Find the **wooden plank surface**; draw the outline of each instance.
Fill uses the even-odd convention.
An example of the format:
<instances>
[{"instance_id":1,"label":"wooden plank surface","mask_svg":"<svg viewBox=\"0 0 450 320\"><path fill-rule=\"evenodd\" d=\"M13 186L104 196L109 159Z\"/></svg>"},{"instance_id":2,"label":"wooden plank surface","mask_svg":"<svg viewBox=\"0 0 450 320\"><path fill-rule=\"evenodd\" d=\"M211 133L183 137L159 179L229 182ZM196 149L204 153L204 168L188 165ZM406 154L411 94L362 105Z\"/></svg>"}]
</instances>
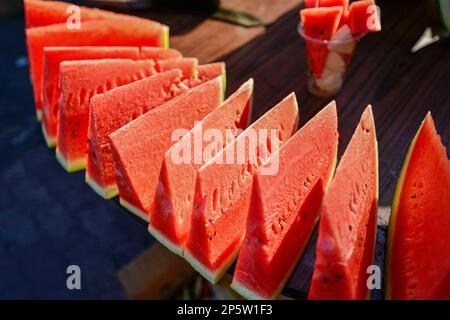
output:
<instances>
[{"instance_id":1,"label":"wooden plank surface","mask_svg":"<svg viewBox=\"0 0 450 320\"><path fill-rule=\"evenodd\" d=\"M212 19L208 19L208 17L203 15L170 11L160 11L156 10L145 14L143 16L165 23L170 26L170 46L182 50L186 56L196 57L203 63L217 59L241 47L246 43L265 32L265 27L247 28ZM222 7L249 13L257 17L266 22L273 22L300 4L298 0L263 0L251 1L225 0L220 3Z\"/></svg>"},{"instance_id":2,"label":"wooden plank surface","mask_svg":"<svg viewBox=\"0 0 450 320\"><path fill-rule=\"evenodd\" d=\"M376 124L379 147L380 209L376 263L383 268L385 230L389 219L390 207L396 182L409 144L427 111L431 111L444 144L449 151L450 135L450 52L448 42L438 42L411 55L410 50L428 27L437 24L437 13L432 1L397 1L379 0L383 32L366 36L359 44L343 88L334 98L337 103L339 118L339 157L343 152L348 143L363 110L368 104L372 104ZM331 100L312 97L306 90L306 62L305 45L298 35L296 29L301 1L293 5L293 1L251 1L244 4L246 11L266 15L279 16L278 20L266 28L247 29L211 20L196 21L190 16L178 15L165 20L175 32L171 45L180 50L187 56L198 56L202 62L221 60L227 63L227 86L229 95L251 76L255 79L254 105L253 121L293 90L297 94L300 110L300 125L304 124ZM308 289L314 261L315 235L284 292L287 296L303 298ZM373 292L376 298L381 297L382 292ZM237 1L229 1L236 6Z\"/></svg>"}]
</instances>

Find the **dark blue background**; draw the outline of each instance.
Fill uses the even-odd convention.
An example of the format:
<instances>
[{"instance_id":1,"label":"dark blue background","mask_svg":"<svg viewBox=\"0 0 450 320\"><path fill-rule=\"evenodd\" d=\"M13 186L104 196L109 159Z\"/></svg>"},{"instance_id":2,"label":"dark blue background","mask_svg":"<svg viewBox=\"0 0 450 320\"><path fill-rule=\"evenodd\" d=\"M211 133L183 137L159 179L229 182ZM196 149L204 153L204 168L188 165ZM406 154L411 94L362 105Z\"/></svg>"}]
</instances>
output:
<instances>
[{"instance_id":1,"label":"dark blue background","mask_svg":"<svg viewBox=\"0 0 450 320\"><path fill-rule=\"evenodd\" d=\"M47 148L41 133L40 123L36 122L31 85L29 79L24 32L23 18L10 18L0 21L0 184L1 188L0 203L0 298L124 298L124 292L116 276L118 270L152 244L152 239L148 233L145 225L129 214L114 201L103 201L84 181L84 171L70 174L66 173L55 160L55 150ZM66 286L66 267L72 264L80 265L83 285L81 290L68 290Z\"/></svg>"}]
</instances>

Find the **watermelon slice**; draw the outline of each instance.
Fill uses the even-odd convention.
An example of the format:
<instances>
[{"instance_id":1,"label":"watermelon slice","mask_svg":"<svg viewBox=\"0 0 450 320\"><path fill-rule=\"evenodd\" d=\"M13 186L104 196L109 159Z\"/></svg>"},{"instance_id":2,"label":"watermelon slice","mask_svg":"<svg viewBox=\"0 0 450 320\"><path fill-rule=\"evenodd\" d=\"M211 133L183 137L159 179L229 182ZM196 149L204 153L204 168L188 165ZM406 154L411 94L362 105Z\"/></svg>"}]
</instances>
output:
<instances>
[{"instance_id":1,"label":"watermelon slice","mask_svg":"<svg viewBox=\"0 0 450 320\"><path fill-rule=\"evenodd\" d=\"M161 60L174 59L178 58L182 58L182 54L177 50L171 48L151 47L142 47L140 51L140 58L143 59L151 59L156 61Z\"/></svg>"},{"instance_id":2,"label":"watermelon slice","mask_svg":"<svg viewBox=\"0 0 450 320\"><path fill-rule=\"evenodd\" d=\"M114 164L108 140L108 135L144 113L185 92L189 89L209 80L216 78L219 74L211 72L201 79L188 78L182 81L183 76L178 77L173 73L167 73L163 76L155 75L149 78L134 82L101 95L94 96L91 102L88 135L88 149L86 171L86 182L100 195L108 199L117 195L118 191L114 176ZM194 74L194 64L191 64L191 74ZM196 68L204 67L209 68L207 64ZM178 63L175 59L174 67Z\"/></svg>"},{"instance_id":3,"label":"watermelon slice","mask_svg":"<svg viewBox=\"0 0 450 320\"><path fill-rule=\"evenodd\" d=\"M111 149L108 139L108 135L140 116L146 112L155 108L176 96L188 90L188 87L181 81L182 75L181 70L175 68L174 70L161 73L146 78L117 88L102 94L96 95L91 99L88 132L88 149L86 171L86 182L99 194L105 198L110 198L118 194L118 190L115 181L114 163L112 157Z\"/></svg>"},{"instance_id":4,"label":"watermelon slice","mask_svg":"<svg viewBox=\"0 0 450 320\"><path fill-rule=\"evenodd\" d=\"M324 7L333 7L337 6L343 8L343 12L341 18L339 22L339 28L344 25L347 24L349 11L348 12L349 4L349 0L306 0L305 3L305 8Z\"/></svg>"},{"instance_id":5,"label":"watermelon slice","mask_svg":"<svg viewBox=\"0 0 450 320\"><path fill-rule=\"evenodd\" d=\"M323 8L314 8L304 9L300 11L302 25L306 40L308 62L310 70L316 78L320 78L325 64L328 53L327 44L322 42L325 40L330 40L337 29L343 12L343 7L325 7Z\"/></svg>"},{"instance_id":6,"label":"watermelon slice","mask_svg":"<svg viewBox=\"0 0 450 320\"><path fill-rule=\"evenodd\" d=\"M61 84L61 97L60 110L58 115L57 146L56 150L57 158L65 169L70 172L76 171L84 168L86 159L87 147L87 132L89 113L89 104L90 98L96 94L102 93L118 86L126 84L149 76L156 73L153 60L142 60L136 61L128 59L102 59L100 60L66 61L60 64Z\"/></svg>"},{"instance_id":7,"label":"watermelon slice","mask_svg":"<svg viewBox=\"0 0 450 320\"><path fill-rule=\"evenodd\" d=\"M65 2L55 1L28 0L24 0L24 4L25 22L26 28L38 27L61 23L65 23L70 17L72 13L70 8L73 4ZM80 15L79 15L81 22L92 20L107 19L121 19L126 15L117 14L112 12L80 6L76 6L80 9Z\"/></svg>"},{"instance_id":8,"label":"watermelon slice","mask_svg":"<svg viewBox=\"0 0 450 320\"><path fill-rule=\"evenodd\" d=\"M219 74L211 73L201 79L190 78L182 81L181 69L174 72L165 72L161 75L156 75L120 87L103 94L94 96L91 100L88 134L88 149L86 171L86 182L100 195L108 199L117 195L118 191L114 176L114 164L109 144L108 135L130 122L144 113L185 92L189 89L206 81L216 78ZM192 65L191 74L194 74L194 65Z\"/></svg>"},{"instance_id":9,"label":"watermelon slice","mask_svg":"<svg viewBox=\"0 0 450 320\"><path fill-rule=\"evenodd\" d=\"M155 194L161 167L165 153L173 143L171 137L174 130L185 128L191 129L196 121L200 120L221 104L223 100L223 92L220 77L204 83L169 101L157 108L145 114L109 135L114 160L116 167L116 182L118 186L121 204L135 214L148 221L148 213L152 211L154 203Z\"/></svg>"},{"instance_id":10,"label":"watermelon slice","mask_svg":"<svg viewBox=\"0 0 450 320\"><path fill-rule=\"evenodd\" d=\"M364 112L352 138L340 161L335 175L327 192L323 198L318 238L316 248L316 260L308 299L367 299L369 295L367 284L367 266L372 265L375 249L377 220L378 182L377 146L375 127L370 105Z\"/></svg>"},{"instance_id":11,"label":"watermelon slice","mask_svg":"<svg viewBox=\"0 0 450 320\"><path fill-rule=\"evenodd\" d=\"M298 109L295 95L291 94L250 126L222 151L200 168L197 175L197 182L194 200L194 207L191 220L191 227L184 254L187 261L208 280L214 283L218 281L236 257L244 237L247 215L249 211L253 172L264 160L269 152L276 152L277 141L281 143L289 139L296 129L298 121ZM277 132L277 136L273 137L272 132L265 137L261 134L270 130Z\"/></svg>"},{"instance_id":12,"label":"watermelon slice","mask_svg":"<svg viewBox=\"0 0 450 320\"><path fill-rule=\"evenodd\" d=\"M149 20L139 19L124 19L120 20L97 20L84 22L81 29L68 29L65 23L42 27L32 28L26 30L28 52L29 56L31 77L33 87L36 110L39 120L41 116L43 101L42 93L43 77L44 47L53 46L160 46L167 47L168 31L167 26Z\"/></svg>"},{"instance_id":13,"label":"watermelon slice","mask_svg":"<svg viewBox=\"0 0 450 320\"><path fill-rule=\"evenodd\" d=\"M150 215L149 232L169 249L175 253L182 255L184 244L188 235L197 175L197 170L207 161L202 156L210 144L204 143L199 147L196 139L201 140L204 134L211 130L216 130L222 137L226 137L226 130L232 130L234 134L248 127L250 117L253 87L253 78L244 84L219 107L194 126L192 130L176 143L166 152L162 166L159 184L156 192L155 209ZM174 155L182 154L189 157L185 163L174 162ZM234 139L234 135L228 140L224 139L216 152Z\"/></svg>"},{"instance_id":14,"label":"watermelon slice","mask_svg":"<svg viewBox=\"0 0 450 320\"><path fill-rule=\"evenodd\" d=\"M450 165L445 147L436 131L431 114L428 112L410 147L398 181L392 208L391 220L389 225L388 236L386 272L386 295L388 299L418 299L423 300L434 299L450 299L450 256L449 252L450 236Z\"/></svg>"},{"instance_id":15,"label":"watermelon slice","mask_svg":"<svg viewBox=\"0 0 450 320\"><path fill-rule=\"evenodd\" d=\"M53 148L56 144L56 139L57 117L61 92L59 80L59 64L63 61L72 60L82 60L112 58L121 58L138 59L140 50L136 47L46 47L44 50L44 83L42 96L44 100L42 119L42 130L48 146Z\"/></svg>"},{"instance_id":16,"label":"watermelon slice","mask_svg":"<svg viewBox=\"0 0 450 320\"><path fill-rule=\"evenodd\" d=\"M251 210L247 219L246 234L237 262L231 287L243 296L249 299L273 299L277 297L285 284L303 252L318 219L318 213L322 197L332 177L336 163L338 139L336 106L334 100L313 118L283 145L277 154L272 155L267 162L278 161L279 165L279 170L276 175L262 175L260 170L256 171L254 178L253 192Z\"/></svg>"},{"instance_id":17,"label":"watermelon slice","mask_svg":"<svg viewBox=\"0 0 450 320\"><path fill-rule=\"evenodd\" d=\"M381 31L381 25L379 12L375 4L375 0L364 0L362 1L357 1L353 2L350 6L348 19L348 23L353 35L361 35L368 32L376 32Z\"/></svg>"}]
</instances>

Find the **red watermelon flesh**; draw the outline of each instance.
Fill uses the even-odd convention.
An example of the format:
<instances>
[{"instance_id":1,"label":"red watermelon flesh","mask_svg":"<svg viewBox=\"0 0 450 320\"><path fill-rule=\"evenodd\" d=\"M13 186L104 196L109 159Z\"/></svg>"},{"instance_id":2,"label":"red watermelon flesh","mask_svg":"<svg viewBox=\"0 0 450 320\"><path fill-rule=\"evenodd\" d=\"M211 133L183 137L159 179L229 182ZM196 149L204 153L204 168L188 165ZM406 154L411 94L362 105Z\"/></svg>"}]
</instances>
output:
<instances>
[{"instance_id":1,"label":"red watermelon flesh","mask_svg":"<svg viewBox=\"0 0 450 320\"><path fill-rule=\"evenodd\" d=\"M336 173L322 201L321 216L318 238L316 248L316 260L308 299L367 299L369 295L367 284L367 266L372 265L375 249L377 220L378 181L377 145L375 127L370 105L364 112L358 125L343 155L337 168Z\"/></svg>"},{"instance_id":2,"label":"red watermelon flesh","mask_svg":"<svg viewBox=\"0 0 450 320\"><path fill-rule=\"evenodd\" d=\"M374 32L381 31L381 27L380 16L375 4L375 0L364 0L362 1L357 1L353 2L350 6L348 19L348 23L353 35L360 35L369 32Z\"/></svg>"},{"instance_id":3,"label":"red watermelon flesh","mask_svg":"<svg viewBox=\"0 0 450 320\"><path fill-rule=\"evenodd\" d=\"M275 299L284 286L300 257L314 229L323 195L332 177L336 163L338 139L336 104L332 102L314 117L283 145L278 153L269 158L267 162L278 161L279 168L276 175L263 175L258 169L254 175L253 193L251 207L247 221L245 240L240 251L235 270L231 287L246 298Z\"/></svg>"},{"instance_id":4,"label":"red watermelon flesh","mask_svg":"<svg viewBox=\"0 0 450 320\"><path fill-rule=\"evenodd\" d=\"M212 282L218 281L223 274L235 259L244 237L246 220L249 209L252 189L252 180L254 169L258 167L265 159L264 155L276 151L276 141L282 143L289 139L296 129L298 121L298 109L295 95L291 94L270 110L243 132L231 143L214 158L201 167L197 174L197 182L194 200L194 207L191 220L191 226L184 253L186 260L207 279ZM270 133L266 138L260 134L271 129L277 133L275 140ZM237 161L225 160L231 155ZM247 145L252 148L249 152ZM255 143L250 143L251 139Z\"/></svg>"},{"instance_id":5,"label":"red watermelon flesh","mask_svg":"<svg viewBox=\"0 0 450 320\"><path fill-rule=\"evenodd\" d=\"M203 65L199 65L197 68L198 74L198 78L201 79L210 78L214 76L224 75L226 71L225 70L225 63L223 62L215 62L217 63L212 63Z\"/></svg>"},{"instance_id":6,"label":"red watermelon flesh","mask_svg":"<svg viewBox=\"0 0 450 320\"><path fill-rule=\"evenodd\" d=\"M84 22L81 29L68 29L65 24L59 24L43 27L39 27L26 30L29 59L30 65L31 79L33 86L36 110L39 118L43 106L42 96L44 51L44 47L55 46L167 46L168 28L161 24L149 20L139 19L125 19L121 20L97 20Z\"/></svg>"},{"instance_id":7,"label":"red watermelon flesh","mask_svg":"<svg viewBox=\"0 0 450 320\"><path fill-rule=\"evenodd\" d=\"M429 113L424 120L410 147L398 181L393 203L388 233L386 278L386 295L388 299L418 299L423 300L450 299L450 256L449 252L450 236L450 165L445 147L436 131L432 117Z\"/></svg>"},{"instance_id":8,"label":"red watermelon flesh","mask_svg":"<svg viewBox=\"0 0 450 320\"><path fill-rule=\"evenodd\" d=\"M57 147L56 151L58 159L61 163L69 172L78 170L84 168L87 152L87 133L89 113L89 101L92 96L105 92L111 89L149 76L156 73L153 60L141 60L137 61L129 59L102 59L98 60L67 61L60 63L61 85L61 97L60 110L58 116L57 143Z\"/></svg>"},{"instance_id":9,"label":"red watermelon flesh","mask_svg":"<svg viewBox=\"0 0 450 320\"><path fill-rule=\"evenodd\" d=\"M114 197L118 192L114 176L114 163L108 139L108 135L148 111L202 83L215 78L219 75L212 72L199 79L191 78L183 80L182 76L174 76L182 71L178 69L175 73L166 71L163 76L155 75L149 78L134 82L110 91L106 94L94 96L91 101L90 112L90 124L88 130L88 149L86 171L86 181L97 193L106 198ZM194 64L190 74L194 74Z\"/></svg>"},{"instance_id":10,"label":"red watermelon flesh","mask_svg":"<svg viewBox=\"0 0 450 320\"><path fill-rule=\"evenodd\" d=\"M135 47L46 47L44 50L44 69L43 102L42 127L48 147L54 147L56 143L57 115L58 113L60 96L61 92L59 80L59 66L61 62L66 61L112 58L121 58L138 59L139 55L139 48Z\"/></svg>"},{"instance_id":11,"label":"red watermelon flesh","mask_svg":"<svg viewBox=\"0 0 450 320\"><path fill-rule=\"evenodd\" d=\"M214 63L207 64L201 65L196 66L196 77L193 77L184 82L192 87L198 84L216 77L221 76L223 84L222 83L224 92L225 94L226 90L226 70L224 62L218 62ZM189 81L189 84L186 82Z\"/></svg>"},{"instance_id":12,"label":"red watermelon flesh","mask_svg":"<svg viewBox=\"0 0 450 320\"><path fill-rule=\"evenodd\" d=\"M196 87L145 114L109 135L114 160L116 168L116 180L119 190L120 202L129 210L144 219L148 220L148 213L152 211L159 176L165 152L169 149L173 142L171 138L174 130L185 128L190 129L194 126L194 122L200 120L220 105L223 100L222 82L220 78L215 78Z\"/></svg>"},{"instance_id":13,"label":"red watermelon flesh","mask_svg":"<svg viewBox=\"0 0 450 320\"><path fill-rule=\"evenodd\" d=\"M217 63L212 63L203 65L199 65L197 68L198 75L197 75L199 80L202 81L205 79L209 79L220 75L222 77L224 93L226 90L226 67L224 62L215 62Z\"/></svg>"},{"instance_id":14,"label":"red watermelon flesh","mask_svg":"<svg viewBox=\"0 0 450 320\"><path fill-rule=\"evenodd\" d=\"M237 133L248 126L250 117L253 87L253 78L245 83L220 106L208 115L166 152L162 166L160 178L156 193L155 209L150 215L149 231L153 235L168 248L178 254L182 255L184 244L188 235L197 175L197 171L207 160L203 155L212 143L214 152L218 152L234 139ZM214 141L204 142L199 147L197 142L202 141L203 135L207 133L214 130L221 135L223 141ZM181 154L187 158L179 164L178 159L174 159L174 153L178 158ZM226 140L226 130L231 135Z\"/></svg>"},{"instance_id":15,"label":"red watermelon flesh","mask_svg":"<svg viewBox=\"0 0 450 320\"><path fill-rule=\"evenodd\" d=\"M176 68L182 71L183 79L188 79L194 76L197 71L198 60L195 58L177 58L173 59L170 59L157 61L157 71L162 72L171 70Z\"/></svg>"},{"instance_id":16,"label":"red watermelon flesh","mask_svg":"<svg viewBox=\"0 0 450 320\"><path fill-rule=\"evenodd\" d=\"M344 8L344 11L348 10L349 0L306 0L305 3L305 8L322 7L329 7L340 6Z\"/></svg>"},{"instance_id":17,"label":"red watermelon flesh","mask_svg":"<svg viewBox=\"0 0 450 320\"><path fill-rule=\"evenodd\" d=\"M304 9L300 11L301 18L304 34L313 40L306 39L306 43L309 68L313 75L317 78L321 77L328 53L327 44L317 42L317 41L330 40L332 36L337 30L343 11L343 7L326 7L322 8L314 8Z\"/></svg>"},{"instance_id":18,"label":"red watermelon flesh","mask_svg":"<svg viewBox=\"0 0 450 320\"><path fill-rule=\"evenodd\" d=\"M74 12L70 8L73 4L67 2L53 1L29 0L24 0L24 4L25 22L26 28L38 27L61 23L66 23L67 21ZM80 9L80 14L79 16L81 21L97 20L102 19L116 19L123 18L124 15L113 13L113 12L80 6L76 6Z\"/></svg>"},{"instance_id":19,"label":"red watermelon flesh","mask_svg":"<svg viewBox=\"0 0 450 320\"><path fill-rule=\"evenodd\" d=\"M173 59L178 58L182 58L182 54L177 50L171 48L151 47L142 47L140 51L140 58L143 59L151 59L156 61L161 60Z\"/></svg>"},{"instance_id":20,"label":"red watermelon flesh","mask_svg":"<svg viewBox=\"0 0 450 320\"><path fill-rule=\"evenodd\" d=\"M348 25L349 14L349 10L345 10L344 12L343 10L342 16L339 23L338 29L340 29L342 26L347 24Z\"/></svg>"},{"instance_id":21,"label":"red watermelon flesh","mask_svg":"<svg viewBox=\"0 0 450 320\"><path fill-rule=\"evenodd\" d=\"M90 100L90 110L88 132L88 149L86 169L86 182L98 193L106 198L110 198L118 194L118 190L115 181L114 163L108 138L110 134L145 113L161 105L174 97L187 91L188 89L181 80L182 76L181 70L176 69L169 71L157 74L114 89L102 94L96 95Z\"/></svg>"},{"instance_id":22,"label":"red watermelon flesh","mask_svg":"<svg viewBox=\"0 0 450 320\"><path fill-rule=\"evenodd\" d=\"M343 8L343 11L342 16L339 22L339 27L340 27L345 24L347 24L349 11L348 12L349 6L349 0L306 0L305 3L305 8L311 8L316 7L316 1L317 3L317 7L333 7L337 6Z\"/></svg>"}]
</instances>

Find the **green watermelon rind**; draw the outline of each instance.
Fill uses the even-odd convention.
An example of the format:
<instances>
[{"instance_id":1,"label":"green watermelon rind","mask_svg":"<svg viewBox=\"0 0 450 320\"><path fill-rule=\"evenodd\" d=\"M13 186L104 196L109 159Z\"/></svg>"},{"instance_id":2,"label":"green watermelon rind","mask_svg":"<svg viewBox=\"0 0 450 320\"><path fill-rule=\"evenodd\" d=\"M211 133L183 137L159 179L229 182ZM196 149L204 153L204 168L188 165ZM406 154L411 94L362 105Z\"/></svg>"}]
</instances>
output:
<instances>
[{"instance_id":1,"label":"green watermelon rind","mask_svg":"<svg viewBox=\"0 0 450 320\"><path fill-rule=\"evenodd\" d=\"M184 249L182 246L176 244L170 240L163 234L156 229L150 224L148 226L148 232L157 240L162 244L169 250L174 253L182 257L183 257Z\"/></svg>"},{"instance_id":2,"label":"green watermelon rind","mask_svg":"<svg viewBox=\"0 0 450 320\"><path fill-rule=\"evenodd\" d=\"M38 122L42 122L42 111L40 110L36 110L36 118Z\"/></svg>"},{"instance_id":3,"label":"green watermelon rind","mask_svg":"<svg viewBox=\"0 0 450 320\"><path fill-rule=\"evenodd\" d=\"M123 197L119 197L119 201L121 205L122 206L135 215L146 222L149 222L149 215L147 214L143 211L130 203L122 198Z\"/></svg>"},{"instance_id":4,"label":"green watermelon rind","mask_svg":"<svg viewBox=\"0 0 450 320\"><path fill-rule=\"evenodd\" d=\"M183 256L188 263L199 273L207 280L213 284L217 283L230 267L236 259L239 253L240 245L235 247L235 251L230 254L224 264L219 268L215 271L213 271L207 267L193 256L188 250L185 250Z\"/></svg>"},{"instance_id":5,"label":"green watermelon rind","mask_svg":"<svg viewBox=\"0 0 450 320\"><path fill-rule=\"evenodd\" d=\"M65 170L70 173L78 171L84 170L86 166L86 158L81 158L76 160L70 161L66 160L57 147L55 152L56 156L56 159Z\"/></svg>"},{"instance_id":6,"label":"green watermelon rind","mask_svg":"<svg viewBox=\"0 0 450 320\"><path fill-rule=\"evenodd\" d=\"M226 68L224 64L223 69L221 74L223 93L224 97L225 96L226 90L227 79L226 74ZM223 98L222 100L224 100Z\"/></svg>"},{"instance_id":7,"label":"green watermelon rind","mask_svg":"<svg viewBox=\"0 0 450 320\"><path fill-rule=\"evenodd\" d=\"M56 146L56 137L50 137L47 132L45 126L43 122L41 125L41 127L42 133L45 141L48 148L55 148Z\"/></svg>"},{"instance_id":8,"label":"green watermelon rind","mask_svg":"<svg viewBox=\"0 0 450 320\"><path fill-rule=\"evenodd\" d=\"M374 126L375 135L374 133L375 139L375 157L376 157L375 161L376 174L375 172L376 186L375 202L376 207L375 216L376 214L375 221L374 244L372 256L372 260L376 259L375 258L376 252L377 234L378 222L378 215L379 193L379 159L378 142L376 133L376 129ZM370 290L369 289L367 300L371 299L371 295L372 291Z\"/></svg>"},{"instance_id":9,"label":"green watermelon rind","mask_svg":"<svg viewBox=\"0 0 450 320\"><path fill-rule=\"evenodd\" d=\"M376 128L374 125L374 134L375 142L374 140L375 156L375 184L376 182L375 189L375 198L374 198L376 210L375 213L375 224L374 229L375 227L374 238L374 243L372 255L372 261L374 261L376 252L377 235L378 219L378 215L379 193L379 165L378 146L378 142L376 132ZM370 300L372 291L368 289L367 300ZM368 106L372 109L371 105Z\"/></svg>"},{"instance_id":10,"label":"green watermelon rind","mask_svg":"<svg viewBox=\"0 0 450 320\"><path fill-rule=\"evenodd\" d=\"M395 232L395 225L399 202L404 183L405 177L409 167L410 159L415 148L417 140L422 130L427 119L431 114L429 111L426 116L422 122L413 139L411 143L404 161L398 181L396 187L391 208L391 213L390 220L387 232L387 244L385 275L385 296L386 300L392 300L391 296L390 263L390 258L392 254L392 246L393 236Z\"/></svg>"},{"instance_id":11,"label":"green watermelon rind","mask_svg":"<svg viewBox=\"0 0 450 320\"><path fill-rule=\"evenodd\" d=\"M245 285L238 281L233 280L230 286L231 288L243 297L249 300L272 300L277 298L280 294L296 267L298 262L302 256L310 240L308 240L305 244L303 248L299 251L298 255L295 260L289 271L274 292L271 297L267 298L259 295ZM338 145L336 143L336 147L334 152L333 161L330 171L325 189L325 192L331 183L335 171L337 166ZM307 238L310 239L315 229L315 227L311 229L309 234ZM320 216L319 214L314 224L316 226ZM320 207L319 210L320 213Z\"/></svg>"},{"instance_id":12,"label":"green watermelon rind","mask_svg":"<svg viewBox=\"0 0 450 320\"><path fill-rule=\"evenodd\" d=\"M85 181L98 195L99 195L105 199L110 199L118 195L118 188L116 184L114 184L104 187L100 186L97 182L88 175L86 170Z\"/></svg>"},{"instance_id":13,"label":"green watermelon rind","mask_svg":"<svg viewBox=\"0 0 450 320\"><path fill-rule=\"evenodd\" d=\"M164 25L162 25L162 34L161 47L164 48L169 48L169 35L170 31L168 26Z\"/></svg>"},{"instance_id":14,"label":"green watermelon rind","mask_svg":"<svg viewBox=\"0 0 450 320\"><path fill-rule=\"evenodd\" d=\"M447 0L438 0L438 5L442 21L448 31L450 32L450 2Z\"/></svg>"}]
</instances>

